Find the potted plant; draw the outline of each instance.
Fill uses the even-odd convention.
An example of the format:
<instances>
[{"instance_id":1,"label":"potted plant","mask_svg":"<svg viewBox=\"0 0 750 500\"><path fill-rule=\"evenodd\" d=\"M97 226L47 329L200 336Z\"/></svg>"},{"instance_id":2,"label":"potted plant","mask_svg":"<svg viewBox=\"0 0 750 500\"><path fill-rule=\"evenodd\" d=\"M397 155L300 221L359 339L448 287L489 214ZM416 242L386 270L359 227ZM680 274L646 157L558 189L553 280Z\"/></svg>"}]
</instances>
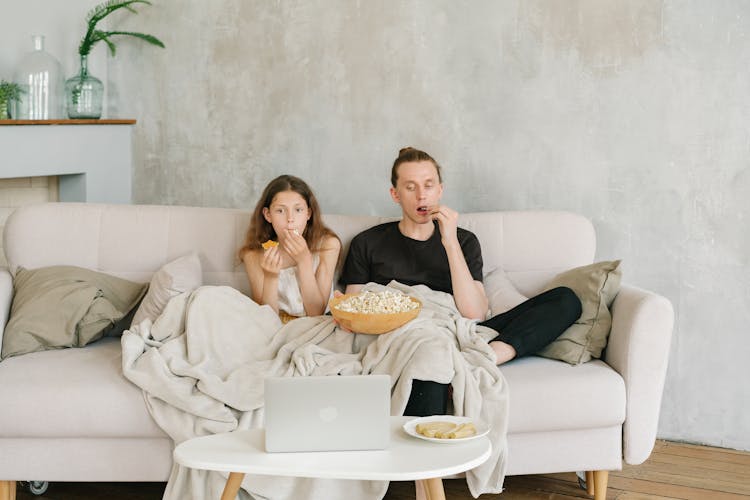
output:
<instances>
[{"instance_id":1,"label":"potted plant","mask_svg":"<svg viewBox=\"0 0 750 500\"><path fill-rule=\"evenodd\" d=\"M22 90L19 84L5 81L6 80L0 80L0 119L9 119L9 112L11 103L19 101Z\"/></svg>"},{"instance_id":2,"label":"potted plant","mask_svg":"<svg viewBox=\"0 0 750 500\"><path fill-rule=\"evenodd\" d=\"M86 17L87 30L79 45L80 67L78 73L66 81L65 90L69 118L100 118L102 109L103 85L99 79L89 74L87 64L89 55L92 49L98 42L102 41L108 46L112 56L116 55L116 46L113 41L112 37L123 36L134 37L163 48L164 44L159 39L152 35L137 32L125 31L106 31L97 29L97 24L103 19L118 10L125 9L132 13L137 13L133 4L152 4L147 0L109 0L93 8Z\"/></svg>"}]
</instances>

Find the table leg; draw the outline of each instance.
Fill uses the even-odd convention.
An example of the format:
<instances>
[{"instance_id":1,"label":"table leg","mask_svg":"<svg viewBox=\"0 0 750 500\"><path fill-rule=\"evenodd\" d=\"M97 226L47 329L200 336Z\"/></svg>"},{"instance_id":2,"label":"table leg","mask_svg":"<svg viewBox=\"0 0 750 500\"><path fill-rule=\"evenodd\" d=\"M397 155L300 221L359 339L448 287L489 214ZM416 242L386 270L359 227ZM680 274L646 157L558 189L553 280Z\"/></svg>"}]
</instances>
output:
<instances>
[{"instance_id":1,"label":"table leg","mask_svg":"<svg viewBox=\"0 0 750 500\"><path fill-rule=\"evenodd\" d=\"M231 472L228 478L224 489L220 500L235 500L245 475L244 473Z\"/></svg>"},{"instance_id":2,"label":"table leg","mask_svg":"<svg viewBox=\"0 0 750 500\"><path fill-rule=\"evenodd\" d=\"M14 481L4 480L0 482L0 500L16 500L16 482Z\"/></svg>"},{"instance_id":3,"label":"table leg","mask_svg":"<svg viewBox=\"0 0 750 500\"><path fill-rule=\"evenodd\" d=\"M424 496L423 500L445 500L445 495L441 478L431 478L424 480L419 480L415 481L416 485L415 485L417 492L417 498L421 500L419 494L421 489Z\"/></svg>"}]
</instances>

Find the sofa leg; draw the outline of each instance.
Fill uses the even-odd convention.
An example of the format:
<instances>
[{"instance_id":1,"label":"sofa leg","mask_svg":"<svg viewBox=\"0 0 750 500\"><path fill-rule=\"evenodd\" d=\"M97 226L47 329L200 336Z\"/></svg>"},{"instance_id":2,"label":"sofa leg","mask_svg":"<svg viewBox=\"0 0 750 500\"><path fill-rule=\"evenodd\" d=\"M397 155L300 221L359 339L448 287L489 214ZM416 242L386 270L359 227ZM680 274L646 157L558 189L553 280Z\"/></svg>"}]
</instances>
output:
<instances>
[{"instance_id":1,"label":"sofa leg","mask_svg":"<svg viewBox=\"0 0 750 500\"><path fill-rule=\"evenodd\" d=\"M16 481L11 481L5 480L0 482L0 500L16 500Z\"/></svg>"},{"instance_id":2,"label":"sofa leg","mask_svg":"<svg viewBox=\"0 0 750 500\"><path fill-rule=\"evenodd\" d=\"M594 500L606 500L607 489L608 481L608 471L593 471L594 487Z\"/></svg>"}]
</instances>

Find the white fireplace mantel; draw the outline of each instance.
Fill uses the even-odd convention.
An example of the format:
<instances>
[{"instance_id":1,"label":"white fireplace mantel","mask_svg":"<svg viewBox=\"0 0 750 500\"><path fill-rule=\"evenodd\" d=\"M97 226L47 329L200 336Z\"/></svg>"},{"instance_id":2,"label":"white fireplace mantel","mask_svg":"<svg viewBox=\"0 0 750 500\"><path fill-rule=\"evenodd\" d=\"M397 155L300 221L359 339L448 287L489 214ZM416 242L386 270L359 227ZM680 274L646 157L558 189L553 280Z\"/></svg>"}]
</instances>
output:
<instances>
[{"instance_id":1,"label":"white fireplace mantel","mask_svg":"<svg viewBox=\"0 0 750 500\"><path fill-rule=\"evenodd\" d=\"M135 120L55 120L23 121L5 120L0 122L0 178L10 178L44 176L58 176L59 201L131 204L132 166L132 130Z\"/></svg>"}]
</instances>

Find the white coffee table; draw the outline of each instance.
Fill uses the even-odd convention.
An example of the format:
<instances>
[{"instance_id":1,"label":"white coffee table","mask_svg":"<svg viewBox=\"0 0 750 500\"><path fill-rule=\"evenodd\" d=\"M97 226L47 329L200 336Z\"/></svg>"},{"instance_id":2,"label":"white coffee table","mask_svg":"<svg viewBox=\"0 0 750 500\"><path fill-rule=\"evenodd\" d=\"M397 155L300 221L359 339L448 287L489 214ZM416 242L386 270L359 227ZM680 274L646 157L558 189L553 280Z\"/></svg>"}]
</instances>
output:
<instances>
[{"instance_id":1,"label":"white coffee table","mask_svg":"<svg viewBox=\"0 0 750 500\"><path fill-rule=\"evenodd\" d=\"M318 452L290 453L266 453L264 429L255 429L207 436L191 439L178 445L174 451L174 458L177 463L195 469L230 472L221 500L234 500L246 473L282 476L368 480L420 481L429 500L445 500L441 477L467 471L485 462L490 456L492 447L489 439L485 436L461 443L447 444L429 442L407 435L402 428L403 424L414 417L391 417L391 442L386 450L364 451Z\"/></svg>"}]
</instances>

